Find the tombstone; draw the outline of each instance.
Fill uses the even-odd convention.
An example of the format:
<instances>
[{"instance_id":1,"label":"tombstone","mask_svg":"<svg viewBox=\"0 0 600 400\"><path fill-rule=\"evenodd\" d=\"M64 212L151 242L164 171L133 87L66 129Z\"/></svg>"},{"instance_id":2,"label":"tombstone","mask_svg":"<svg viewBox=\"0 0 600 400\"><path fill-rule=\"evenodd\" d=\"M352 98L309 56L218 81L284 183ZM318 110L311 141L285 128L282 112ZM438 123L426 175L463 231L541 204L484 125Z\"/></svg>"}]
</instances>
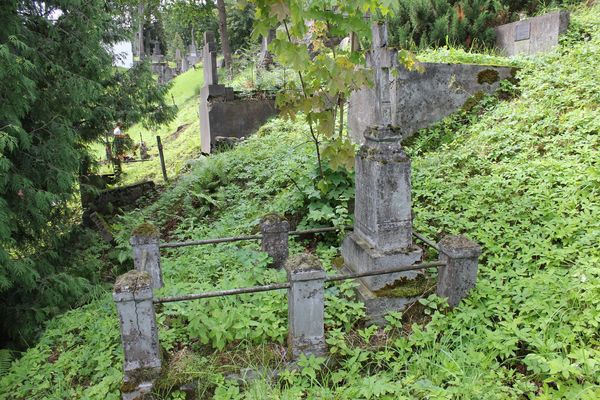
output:
<instances>
[{"instance_id":1,"label":"tombstone","mask_svg":"<svg viewBox=\"0 0 600 400\"><path fill-rule=\"evenodd\" d=\"M297 360L300 355L311 356L323 356L327 354L327 349L324 332L324 281L326 275L319 260L316 256L304 253L290 257L285 266L290 284L288 291L288 357L293 361Z\"/></svg>"},{"instance_id":2,"label":"tombstone","mask_svg":"<svg viewBox=\"0 0 600 400\"><path fill-rule=\"evenodd\" d=\"M159 42L155 40L154 45L152 52L152 63L160 63L164 61L164 57L161 52Z\"/></svg>"},{"instance_id":3,"label":"tombstone","mask_svg":"<svg viewBox=\"0 0 600 400\"><path fill-rule=\"evenodd\" d=\"M275 37L276 31L271 29L266 36L262 36L261 49L259 59L259 65L264 68L268 69L273 63L273 55L269 52L268 47L269 45Z\"/></svg>"},{"instance_id":4,"label":"tombstone","mask_svg":"<svg viewBox=\"0 0 600 400\"><path fill-rule=\"evenodd\" d=\"M383 24L375 23L372 26L372 49L369 53L370 60L369 63L373 66L375 75L374 87L377 100L375 103L375 118L374 125L388 125L392 123L391 96L390 90L391 74L391 69L397 65L395 52L390 52L387 46L388 42L388 38L387 25Z\"/></svg>"},{"instance_id":5,"label":"tombstone","mask_svg":"<svg viewBox=\"0 0 600 400\"><path fill-rule=\"evenodd\" d=\"M123 400L143 398L142 396L151 392L155 381L160 374L162 363L153 300L153 294L150 275L146 272L133 270L118 277L114 287L113 295L120 321L121 339L124 351L124 382L121 388Z\"/></svg>"},{"instance_id":6,"label":"tombstone","mask_svg":"<svg viewBox=\"0 0 600 400\"><path fill-rule=\"evenodd\" d=\"M355 272L363 272L386 269L406 265L411 265L421 260L422 250L412 242L412 226L410 168L410 160L400 145L401 134L399 129L388 126L378 126L369 128L365 133L365 143L361 147L355 158L355 186L356 190L354 231L347 236L342 245L342 255L348 268ZM360 279L369 291L376 291L395 284L399 280L411 280L417 277L418 271L405 271L391 274L367 277Z\"/></svg>"},{"instance_id":7,"label":"tombstone","mask_svg":"<svg viewBox=\"0 0 600 400\"><path fill-rule=\"evenodd\" d=\"M568 30L569 22L569 12L564 10L532 18L526 19L496 27L496 47L507 56L513 56L519 54L524 54L529 55L541 52L547 52L557 45L559 40L559 36Z\"/></svg>"},{"instance_id":8,"label":"tombstone","mask_svg":"<svg viewBox=\"0 0 600 400\"><path fill-rule=\"evenodd\" d=\"M194 57L198 56L197 55L197 46L195 40L195 35L194 30L192 27L191 34L191 43L189 47L189 54ZM214 33L213 35L213 42L214 40ZM206 41L206 35L205 37L205 43Z\"/></svg>"},{"instance_id":9,"label":"tombstone","mask_svg":"<svg viewBox=\"0 0 600 400\"><path fill-rule=\"evenodd\" d=\"M214 150L214 146L218 137L229 138L243 138L254 132L272 116L277 113L274 96L268 93L262 92L257 96L236 96L233 89L219 83L217 72L217 49L213 32L205 32L204 37L205 44L203 50L204 85L201 89L199 110L200 122L201 149L202 153L209 154Z\"/></svg>"},{"instance_id":10,"label":"tombstone","mask_svg":"<svg viewBox=\"0 0 600 400\"><path fill-rule=\"evenodd\" d=\"M204 82L206 86L218 84L217 65L217 51L214 33L208 31L204 33L204 38L205 44L203 50L203 58L204 78Z\"/></svg>"},{"instance_id":11,"label":"tombstone","mask_svg":"<svg viewBox=\"0 0 600 400\"><path fill-rule=\"evenodd\" d=\"M184 56L181 61L181 66L180 70L182 74L183 73L185 72L189 69L189 65L188 56Z\"/></svg>"},{"instance_id":12,"label":"tombstone","mask_svg":"<svg viewBox=\"0 0 600 400\"><path fill-rule=\"evenodd\" d=\"M179 72L183 72L182 69L182 57L181 50L178 48L176 48L175 53L176 70Z\"/></svg>"}]
</instances>

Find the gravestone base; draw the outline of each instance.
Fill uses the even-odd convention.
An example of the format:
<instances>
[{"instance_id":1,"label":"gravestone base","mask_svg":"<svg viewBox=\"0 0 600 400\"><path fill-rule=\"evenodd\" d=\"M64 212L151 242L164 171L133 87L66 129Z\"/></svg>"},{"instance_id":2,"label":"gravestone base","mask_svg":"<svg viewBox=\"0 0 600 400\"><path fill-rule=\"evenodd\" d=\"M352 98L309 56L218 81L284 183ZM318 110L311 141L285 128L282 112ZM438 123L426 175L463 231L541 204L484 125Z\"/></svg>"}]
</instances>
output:
<instances>
[{"instance_id":1,"label":"gravestone base","mask_svg":"<svg viewBox=\"0 0 600 400\"><path fill-rule=\"evenodd\" d=\"M369 289L364 283L361 278L357 280L358 285L355 289L358 299L365 305L366 319L368 323L382 326L387 323L384 317L391 312L399 312L403 311L409 306L419 300L420 296L401 297L397 296L379 294ZM341 273L346 274L353 272L345 265L341 271Z\"/></svg>"},{"instance_id":2,"label":"gravestone base","mask_svg":"<svg viewBox=\"0 0 600 400\"><path fill-rule=\"evenodd\" d=\"M345 264L352 272L362 272L382 270L407 265L413 265L421 260L423 251L416 245L390 252L382 252L374 248L357 234L354 232L349 234L343 242L341 252L344 258ZM389 274L359 278L365 287L372 291L377 291L393 284L400 279L415 279L419 273L418 271L406 271Z\"/></svg>"}]
</instances>

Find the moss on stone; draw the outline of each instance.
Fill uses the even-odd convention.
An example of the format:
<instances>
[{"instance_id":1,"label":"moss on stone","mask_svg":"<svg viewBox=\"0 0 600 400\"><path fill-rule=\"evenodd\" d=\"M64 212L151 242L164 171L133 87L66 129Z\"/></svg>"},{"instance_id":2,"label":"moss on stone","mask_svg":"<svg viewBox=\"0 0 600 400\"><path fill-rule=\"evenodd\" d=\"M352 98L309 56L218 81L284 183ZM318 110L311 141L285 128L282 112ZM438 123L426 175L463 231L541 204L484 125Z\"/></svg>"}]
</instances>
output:
<instances>
[{"instance_id":1,"label":"moss on stone","mask_svg":"<svg viewBox=\"0 0 600 400\"><path fill-rule=\"evenodd\" d=\"M306 253L302 253L291 256L286 262L286 269L293 271L301 271L322 270L322 266L319 258L312 254Z\"/></svg>"},{"instance_id":2,"label":"moss on stone","mask_svg":"<svg viewBox=\"0 0 600 400\"><path fill-rule=\"evenodd\" d=\"M139 225L133 230L132 235L137 236L148 237L159 236L159 230L152 224L148 223L144 223L140 225Z\"/></svg>"},{"instance_id":3,"label":"moss on stone","mask_svg":"<svg viewBox=\"0 0 600 400\"><path fill-rule=\"evenodd\" d=\"M435 280L424 275L420 275L415 279L410 280L408 279L403 279L399 280L394 283L374 292L377 297L385 297L408 298L421 296L435 285Z\"/></svg>"},{"instance_id":4,"label":"moss on stone","mask_svg":"<svg viewBox=\"0 0 600 400\"><path fill-rule=\"evenodd\" d=\"M499 74L497 70L491 69L485 69L478 73L477 78L478 83L481 84L486 83L491 84L496 83L499 79Z\"/></svg>"},{"instance_id":5,"label":"moss on stone","mask_svg":"<svg viewBox=\"0 0 600 400\"><path fill-rule=\"evenodd\" d=\"M463 105L462 108L463 111L468 112L472 110L483 98L485 96L485 92L480 91L478 92L477 92L472 96L467 99Z\"/></svg>"},{"instance_id":6,"label":"moss on stone","mask_svg":"<svg viewBox=\"0 0 600 400\"><path fill-rule=\"evenodd\" d=\"M114 292L117 293L123 292L125 290L132 290L132 288L147 287L151 286L151 279L150 274L146 271L131 270L126 273L119 276L116 280L114 287Z\"/></svg>"},{"instance_id":7,"label":"moss on stone","mask_svg":"<svg viewBox=\"0 0 600 400\"><path fill-rule=\"evenodd\" d=\"M267 214L261 218L261 223L274 223L279 222L285 220L285 219L282 215L275 213L271 213Z\"/></svg>"}]
</instances>

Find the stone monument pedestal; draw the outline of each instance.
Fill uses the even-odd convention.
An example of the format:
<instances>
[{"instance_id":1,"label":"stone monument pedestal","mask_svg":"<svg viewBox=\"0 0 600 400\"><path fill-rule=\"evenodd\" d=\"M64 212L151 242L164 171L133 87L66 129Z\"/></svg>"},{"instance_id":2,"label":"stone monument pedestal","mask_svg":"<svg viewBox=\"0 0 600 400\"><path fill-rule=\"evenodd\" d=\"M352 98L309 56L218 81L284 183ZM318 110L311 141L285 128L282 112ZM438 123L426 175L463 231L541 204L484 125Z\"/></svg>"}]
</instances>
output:
<instances>
[{"instance_id":1,"label":"stone monument pedestal","mask_svg":"<svg viewBox=\"0 0 600 400\"><path fill-rule=\"evenodd\" d=\"M355 157L356 183L355 220L354 231L344 239L341 251L347 269L353 272L378 271L396 267L412 265L421 261L423 250L412 243L412 221L410 171L410 160L401 147L401 130L390 126L377 126L366 129L365 136L366 140ZM359 296L365 301L370 317L376 317L390 311L403 309L409 302L406 297L382 295L403 282L412 281L422 274L417 271L404 271L402 272L360 278Z\"/></svg>"}]
</instances>

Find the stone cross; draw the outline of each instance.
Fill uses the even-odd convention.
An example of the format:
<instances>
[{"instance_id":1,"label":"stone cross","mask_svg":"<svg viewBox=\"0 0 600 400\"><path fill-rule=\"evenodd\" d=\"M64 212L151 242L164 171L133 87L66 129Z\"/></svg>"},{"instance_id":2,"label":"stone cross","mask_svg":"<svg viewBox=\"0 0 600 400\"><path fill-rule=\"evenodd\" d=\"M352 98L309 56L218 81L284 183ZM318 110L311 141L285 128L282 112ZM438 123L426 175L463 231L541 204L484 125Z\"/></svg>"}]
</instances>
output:
<instances>
[{"instance_id":1,"label":"stone cross","mask_svg":"<svg viewBox=\"0 0 600 400\"><path fill-rule=\"evenodd\" d=\"M205 44L203 50L203 58L204 78L205 86L218 84L217 65L216 59L217 57L217 51L215 39L213 32L208 31L204 33L204 40Z\"/></svg>"},{"instance_id":2,"label":"stone cross","mask_svg":"<svg viewBox=\"0 0 600 400\"><path fill-rule=\"evenodd\" d=\"M142 224L135 229L130 240L130 244L132 245L135 270L148 272L151 278L153 288L159 288L163 287L163 283L160 259L159 238L160 234L157 228L151 224Z\"/></svg>"},{"instance_id":3,"label":"stone cross","mask_svg":"<svg viewBox=\"0 0 600 400\"><path fill-rule=\"evenodd\" d=\"M262 233L261 249L269 254L273 260L271 267L278 268L283 267L288 257L289 252L288 247L288 242L289 222L276 214L270 214L262 218L260 223L261 235Z\"/></svg>"},{"instance_id":4,"label":"stone cross","mask_svg":"<svg viewBox=\"0 0 600 400\"><path fill-rule=\"evenodd\" d=\"M375 125L388 125L392 123L391 78L391 69L397 64L396 59L396 52L391 50L387 47L388 39L387 24L372 23L372 48L367 55L367 62L374 70L375 79L374 88L376 94L375 111Z\"/></svg>"},{"instance_id":5,"label":"stone cross","mask_svg":"<svg viewBox=\"0 0 600 400\"><path fill-rule=\"evenodd\" d=\"M422 250L412 244L411 186L410 177L411 173L410 160L400 145L401 133L400 129L389 126L370 127L365 133L366 140L355 157L355 219L354 232L348 235L342 246L342 253L347 267L356 272L364 272L414 264L421 259ZM379 290L401 278L413 279L418 274L413 271L396 273L362 278L362 282L372 291Z\"/></svg>"},{"instance_id":6,"label":"stone cross","mask_svg":"<svg viewBox=\"0 0 600 400\"><path fill-rule=\"evenodd\" d=\"M122 387L122 398L126 400L140 398L151 391L154 381L160 373L162 363L153 301L153 294L150 275L146 272L133 270L118 277L114 287L113 295L120 321L121 338L124 350L124 383Z\"/></svg>"},{"instance_id":7,"label":"stone cross","mask_svg":"<svg viewBox=\"0 0 600 400\"><path fill-rule=\"evenodd\" d=\"M324 280L326 275L319 260L316 256L304 253L290 257L285 265L291 286L288 290L288 344L289 356L291 360L297 360L301 354L319 356L324 356L327 352L324 334Z\"/></svg>"}]
</instances>

